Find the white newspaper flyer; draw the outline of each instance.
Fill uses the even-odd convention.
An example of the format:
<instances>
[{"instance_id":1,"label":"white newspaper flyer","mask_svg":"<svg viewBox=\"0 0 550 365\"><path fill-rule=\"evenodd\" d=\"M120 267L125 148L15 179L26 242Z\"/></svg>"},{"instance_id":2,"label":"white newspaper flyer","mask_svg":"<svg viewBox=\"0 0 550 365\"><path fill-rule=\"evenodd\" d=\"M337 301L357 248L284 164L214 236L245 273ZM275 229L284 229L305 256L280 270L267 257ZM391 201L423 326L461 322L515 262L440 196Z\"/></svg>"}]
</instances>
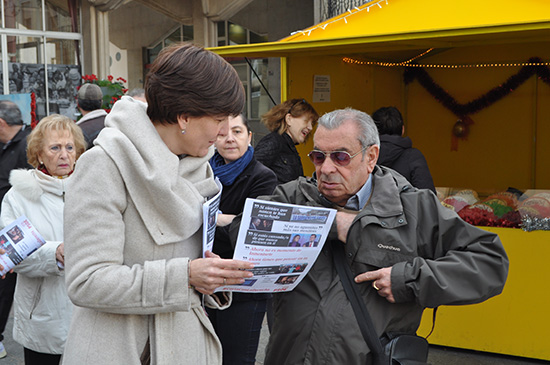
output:
<instances>
[{"instance_id":1,"label":"white newspaper flyer","mask_svg":"<svg viewBox=\"0 0 550 365\"><path fill-rule=\"evenodd\" d=\"M240 285L228 285L219 288L215 291L227 291L253 293L272 292L285 292L293 290L300 282L314 264L325 242L336 214L336 210L327 208L295 205L252 199L247 199L243 213L234 255L234 259L252 262L256 265L251 271L255 274Z\"/></svg>"},{"instance_id":2,"label":"white newspaper flyer","mask_svg":"<svg viewBox=\"0 0 550 365\"><path fill-rule=\"evenodd\" d=\"M219 205L223 187L221 183L216 176L215 181L220 191L210 199L203 203L203 257L205 257L205 251L212 251L215 235Z\"/></svg>"},{"instance_id":3,"label":"white newspaper flyer","mask_svg":"<svg viewBox=\"0 0 550 365\"><path fill-rule=\"evenodd\" d=\"M6 252L0 256L0 264L5 268L0 271L0 276L4 275L39 248L46 242L25 216L21 216L10 224L0 231L0 247Z\"/></svg>"}]
</instances>

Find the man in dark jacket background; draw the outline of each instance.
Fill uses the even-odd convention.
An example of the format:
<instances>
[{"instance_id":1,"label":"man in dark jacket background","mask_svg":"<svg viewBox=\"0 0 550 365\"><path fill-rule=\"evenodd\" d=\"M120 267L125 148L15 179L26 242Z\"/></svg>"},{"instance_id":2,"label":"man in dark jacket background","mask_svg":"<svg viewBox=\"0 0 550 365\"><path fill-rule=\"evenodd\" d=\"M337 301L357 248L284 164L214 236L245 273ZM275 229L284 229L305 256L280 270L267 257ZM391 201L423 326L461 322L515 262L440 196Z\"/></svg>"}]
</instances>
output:
<instances>
[{"instance_id":1,"label":"man in dark jacket background","mask_svg":"<svg viewBox=\"0 0 550 365\"><path fill-rule=\"evenodd\" d=\"M404 137L404 125L402 116L399 110L394 107L382 107L375 111L372 115L380 136L380 152L378 160L378 164L391 168L403 175L414 186L421 189L429 189L436 193L435 187L426 160L421 151L412 147L412 140L408 137Z\"/></svg>"},{"instance_id":2,"label":"man in dark jacket background","mask_svg":"<svg viewBox=\"0 0 550 365\"><path fill-rule=\"evenodd\" d=\"M11 187L9 180L11 170L22 168L32 168L27 161L26 149L27 145L26 140L32 129L23 123L21 111L15 103L6 100L0 102L0 202ZM11 309L16 282L16 273L10 274L8 273L5 279L0 279L0 359L7 355L2 343L3 339L3 334L9 315Z\"/></svg>"},{"instance_id":3,"label":"man in dark jacket background","mask_svg":"<svg viewBox=\"0 0 550 365\"><path fill-rule=\"evenodd\" d=\"M460 305L478 303L502 292L508 271L508 258L497 235L470 225L462 220L456 213L442 206L435 195L426 189L417 189L395 171L376 165L379 152L379 136L372 118L363 112L348 108L328 113L321 117L314 138L314 149L309 155L316 168L316 178L300 178L277 187L272 195L260 199L309 206L323 206L337 209L336 219L326 243L311 270L293 291L274 294L274 308L275 318L266 352L265 365L296 364L336 364L359 365L372 364L372 354L362 335L333 263L333 248L344 244L345 255L379 337L389 333L415 333L420 323L423 311L427 307L434 308L440 305ZM230 228L232 239L236 239L240 218L236 218Z\"/></svg>"},{"instance_id":4,"label":"man in dark jacket background","mask_svg":"<svg viewBox=\"0 0 550 365\"><path fill-rule=\"evenodd\" d=\"M84 83L80 88L77 94L77 100L78 108L83 116L76 124L81 127L89 149L93 147L93 142L104 127L104 123L107 113L106 111L101 108L103 100L103 95L101 89L98 85L88 83Z\"/></svg>"}]
</instances>

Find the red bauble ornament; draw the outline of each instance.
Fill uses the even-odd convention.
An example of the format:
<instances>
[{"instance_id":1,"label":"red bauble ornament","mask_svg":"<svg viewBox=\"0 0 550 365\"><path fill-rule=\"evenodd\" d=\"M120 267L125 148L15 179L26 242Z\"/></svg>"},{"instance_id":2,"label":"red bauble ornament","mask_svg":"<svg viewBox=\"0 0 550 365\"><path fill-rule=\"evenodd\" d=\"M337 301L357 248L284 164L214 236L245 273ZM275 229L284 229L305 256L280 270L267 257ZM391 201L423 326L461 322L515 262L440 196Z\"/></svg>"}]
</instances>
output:
<instances>
[{"instance_id":1,"label":"red bauble ornament","mask_svg":"<svg viewBox=\"0 0 550 365\"><path fill-rule=\"evenodd\" d=\"M454 125L452 131L453 135L459 138L462 138L467 136L468 132L468 125L461 120L458 120Z\"/></svg>"}]
</instances>

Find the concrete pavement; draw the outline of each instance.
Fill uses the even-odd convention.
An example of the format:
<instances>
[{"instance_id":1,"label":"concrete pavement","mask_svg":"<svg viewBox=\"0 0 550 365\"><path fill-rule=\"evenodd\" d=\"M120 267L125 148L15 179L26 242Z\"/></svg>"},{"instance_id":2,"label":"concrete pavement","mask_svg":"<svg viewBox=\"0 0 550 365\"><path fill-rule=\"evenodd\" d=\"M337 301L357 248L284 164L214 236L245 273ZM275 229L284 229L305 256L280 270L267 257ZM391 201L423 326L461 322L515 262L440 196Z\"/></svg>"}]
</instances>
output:
<instances>
[{"instance_id":1,"label":"concrete pavement","mask_svg":"<svg viewBox=\"0 0 550 365\"><path fill-rule=\"evenodd\" d=\"M546 361L515 357L449 348L437 346L430 346L429 363L432 365L536 365L549 364L550 362ZM0 365L24 365L23 349L21 345L12 340L13 317L11 315L4 334L5 338L3 342L8 353L7 357L0 360ZM256 365L262 365L265 353L265 348L269 337L269 333L267 329L267 323L264 321L257 357ZM344 365L342 364L333 364L336 365Z\"/></svg>"},{"instance_id":2,"label":"concrete pavement","mask_svg":"<svg viewBox=\"0 0 550 365\"><path fill-rule=\"evenodd\" d=\"M550 362L546 361L502 355L473 351L435 346L430 346L429 356L428 361L430 365L535 365L550 364ZM256 365L262 365L265 354L265 348L269 338L269 334L266 321L264 320L256 361ZM343 364L333 364L336 365L345 365Z\"/></svg>"}]
</instances>

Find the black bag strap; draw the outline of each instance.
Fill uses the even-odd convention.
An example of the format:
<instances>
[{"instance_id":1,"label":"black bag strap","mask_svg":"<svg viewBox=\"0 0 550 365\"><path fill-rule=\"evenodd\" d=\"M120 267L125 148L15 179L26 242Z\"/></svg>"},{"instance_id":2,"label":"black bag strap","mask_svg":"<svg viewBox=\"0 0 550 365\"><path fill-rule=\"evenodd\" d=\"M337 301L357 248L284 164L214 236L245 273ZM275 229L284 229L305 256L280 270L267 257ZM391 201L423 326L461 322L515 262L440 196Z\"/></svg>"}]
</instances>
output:
<instances>
[{"instance_id":1,"label":"black bag strap","mask_svg":"<svg viewBox=\"0 0 550 365\"><path fill-rule=\"evenodd\" d=\"M339 276L347 297L350 302L358 323L359 327L364 338L373 355L374 364L389 364L388 360L374 327L372 320L363 301L356 284L353 279L354 277L349 266L346 261L345 256L344 243L334 239L332 242L333 260L334 264Z\"/></svg>"}]
</instances>

